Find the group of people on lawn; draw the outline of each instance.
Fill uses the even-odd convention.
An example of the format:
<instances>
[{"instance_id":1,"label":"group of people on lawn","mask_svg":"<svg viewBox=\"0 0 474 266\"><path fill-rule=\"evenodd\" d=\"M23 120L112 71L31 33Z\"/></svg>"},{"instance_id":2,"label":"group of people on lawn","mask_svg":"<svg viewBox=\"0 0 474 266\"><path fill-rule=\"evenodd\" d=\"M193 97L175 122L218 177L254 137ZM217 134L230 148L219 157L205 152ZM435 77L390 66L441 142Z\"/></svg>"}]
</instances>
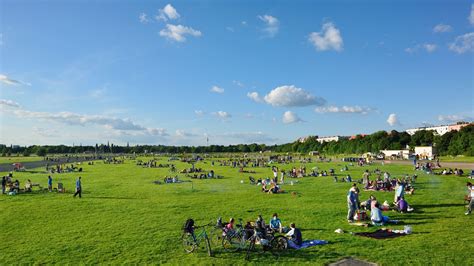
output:
<instances>
[{"instance_id":1,"label":"group of people on lawn","mask_svg":"<svg viewBox=\"0 0 474 266\"><path fill-rule=\"evenodd\" d=\"M245 225L244 229L249 230L254 229L258 232L264 235L268 232L275 233L284 233L288 240L289 246L294 248L299 246L303 243L301 230L296 227L295 223L291 223L289 228L283 226L281 221L278 217L278 213L274 213L271 219L267 225L260 214L253 226L251 222L249 222ZM224 225L224 234L232 234L235 230L235 218L230 218L229 223Z\"/></svg>"},{"instance_id":2,"label":"group of people on lawn","mask_svg":"<svg viewBox=\"0 0 474 266\"><path fill-rule=\"evenodd\" d=\"M38 186L41 190L41 185L38 183L34 183L29 179L25 182L24 189L20 189L20 182L17 178L14 182L13 179L13 173L10 172L7 176L3 176L1 180L2 194L6 194L8 188L9 195L15 195L21 192L32 192L33 186ZM76 181L75 192L74 196L75 198L78 194L81 199L82 195L82 187L81 178L80 175ZM49 193L53 191L53 180L50 174L47 180L48 189Z\"/></svg>"},{"instance_id":3,"label":"group of people on lawn","mask_svg":"<svg viewBox=\"0 0 474 266\"><path fill-rule=\"evenodd\" d=\"M359 199L359 195L360 191L355 182L347 193L347 200L348 208L347 221L352 224L356 220L355 216L360 218L360 216L356 215L363 207L370 212L370 220L373 225L383 225L387 223L397 223L398 221L394 220L390 220L390 217L382 215L382 210L387 210L391 207L386 203L382 204L378 202L375 196L371 195L368 200L361 203ZM405 187L403 183L397 183L397 186L395 190L394 203L393 209L398 211L402 213L405 213L413 210L408 204L404 197L405 191Z\"/></svg>"}]
</instances>

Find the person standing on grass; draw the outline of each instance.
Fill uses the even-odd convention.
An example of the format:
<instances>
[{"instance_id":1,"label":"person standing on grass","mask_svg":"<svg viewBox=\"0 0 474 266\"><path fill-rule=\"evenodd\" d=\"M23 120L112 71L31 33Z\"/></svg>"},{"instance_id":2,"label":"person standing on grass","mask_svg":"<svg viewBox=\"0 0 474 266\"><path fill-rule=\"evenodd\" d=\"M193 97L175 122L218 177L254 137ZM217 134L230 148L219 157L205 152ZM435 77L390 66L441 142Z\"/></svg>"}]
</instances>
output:
<instances>
[{"instance_id":1,"label":"person standing on grass","mask_svg":"<svg viewBox=\"0 0 474 266\"><path fill-rule=\"evenodd\" d=\"M79 196L80 199L82 197L81 193L82 195L82 190L81 177L79 176L76 182L76 191L73 197L75 198L78 194Z\"/></svg>"},{"instance_id":2,"label":"person standing on grass","mask_svg":"<svg viewBox=\"0 0 474 266\"><path fill-rule=\"evenodd\" d=\"M354 217L355 213L358 208L358 199L357 192L358 190L357 185L358 184L354 183L347 194L348 212L347 219L349 223L353 223L354 221Z\"/></svg>"},{"instance_id":3,"label":"person standing on grass","mask_svg":"<svg viewBox=\"0 0 474 266\"><path fill-rule=\"evenodd\" d=\"M6 176L4 176L3 175L1 184L2 186L2 194L5 194L5 192L7 180Z\"/></svg>"},{"instance_id":4,"label":"person standing on grass","mask_svg":"<svg viewBox=\"0 0 474 266\"><path fill-rule=\"evenodd\" d=\"M470 194L470 201L468 206L468 210L466 211L465 215L467 215L471 214L472 210L472 209L474 206L474 187L472 183L468 182L467 185L468 190Z\"/></svg>"},{"instance_id":5,"label":"person standing on grass","mask_svg":"<svg viewBox=\"0 0 474 266\"><path fill-rule=\"evenodd\" d=\"M52 177L50 176L48 176L48 189L50 193L52 190L52 184L53 180L52 182Z\"/></svg>"}]
</instances>

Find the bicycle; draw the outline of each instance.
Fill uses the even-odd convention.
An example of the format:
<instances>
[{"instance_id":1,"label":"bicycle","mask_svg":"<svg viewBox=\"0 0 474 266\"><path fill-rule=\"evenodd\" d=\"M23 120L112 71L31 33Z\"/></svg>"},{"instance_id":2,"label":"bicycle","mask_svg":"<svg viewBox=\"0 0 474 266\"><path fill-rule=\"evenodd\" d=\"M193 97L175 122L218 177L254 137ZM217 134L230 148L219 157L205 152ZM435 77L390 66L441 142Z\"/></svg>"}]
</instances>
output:
<instances>
[{"instance_id":1,"label":"bicycle","mask_svg":"<svg viewBox=\"0 0 474 266\"><path fill-rule=\"evenodd\" d=\"M254 229L253 235L250 237L246 255L246 260L249 260L251 251L257 251L256 244L259 244L262 248L261 252L265 252L269 251L275 256L279 256L279 253L287 249L288 247L288 239L284 236L274 236L274 231L268 231L264 234L263 232L259 232L258 230Z\"/></svg>"},{"instance_id":2,"label":"bicycle","mask_svg":"<svg viewBox=\"0 0 474 266\"><path fill-rule=\"evenodd\" d=\"M187 254L192 253L198 248L202 241L204 241L206 246L207 251L209 256L213 256L209 238L205 228L211 225L212 224L206 224L208 225L199 226L195 226L194 229L201 228L203 229L197 234L196 235L194 231L192 232L187 232L183 233L181 239L183 246L184 249Z\"/></svg>"},{"instance_id":3,"label":"bicycle","mask_svg":"<svg viewBox=\"0 0 474 266\"><path fill-rule=\"evenodd\" d=\"M239 224L236 224L236 230L230 231L223 230L224 232L222 242L223 249L229 252L235 252L237 251L245 248L247 240L250 239L246 236L248 231L243 226L242 219L239 219Z\"/></svg>"}]
</instances>

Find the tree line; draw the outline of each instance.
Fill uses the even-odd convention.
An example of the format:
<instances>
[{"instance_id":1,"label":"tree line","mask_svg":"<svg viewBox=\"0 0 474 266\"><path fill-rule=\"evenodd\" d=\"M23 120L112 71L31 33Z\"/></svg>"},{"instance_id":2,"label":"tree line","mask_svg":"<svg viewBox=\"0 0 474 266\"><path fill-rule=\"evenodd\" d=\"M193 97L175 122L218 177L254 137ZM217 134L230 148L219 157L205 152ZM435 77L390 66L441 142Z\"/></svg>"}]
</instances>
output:
<instances>
[{"instance_id":1,"label":"tree line","mask_svg":"<svg viewBox=\"0 0 474 266\"><path fill-rule=\"evenodd\" d=\"M405 132L400 132L393 130L389 132L383 131L379 131L369 135L358 135L354 138L344 138L338 141L319 143L316 136L309 137L303 142L297 141L280 145L250 144L229 145L187 146L147 145L124 146L120 146L112 144L98 144L91 146L42 145L22 146L17 146L0 144L0 154L3 156L9 156L13 154L21 154L25 156L32 154L36 154L39 156L45 156L48 154L79 154L88 153L92 154L109 153L125 154L160 153L170 153L174 154L187 153L221 153L242 152L247 153L265 151L279 152L306 153L313 151L317 151L323 154L331 155L342 154L361 154L367 152L378 152L385 149L394 150L404 149L408 147L414 148L416 146L434 146L439 155L457 155L474 156L474 123L464 127L459 131L451 131L441 136L437 135L432 131L421 130L412 135Z\"/></svg>"}]
</instances>

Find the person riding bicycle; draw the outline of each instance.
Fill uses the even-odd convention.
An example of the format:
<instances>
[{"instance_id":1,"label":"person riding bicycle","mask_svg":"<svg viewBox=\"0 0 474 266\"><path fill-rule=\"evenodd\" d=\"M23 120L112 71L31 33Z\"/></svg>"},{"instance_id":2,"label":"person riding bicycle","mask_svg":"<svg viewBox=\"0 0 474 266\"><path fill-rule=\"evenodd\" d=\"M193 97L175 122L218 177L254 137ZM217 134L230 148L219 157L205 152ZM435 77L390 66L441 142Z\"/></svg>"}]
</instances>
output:
<instances>
[{"instance_id":1,"label":"person riding bicycle","mask_svg":"<svg viewBox=\"0 0 474 266\"><path fill-rule=\"evenodd\" d=\"M290 231L285 235L288 237L292 237L288 240L288 244L290 245L290 247L300 246L302 243L302 234L300 230L301 229L296 228L295 224L293 223L292 222L290 226Z\"/></svg>"}]
</instances>

